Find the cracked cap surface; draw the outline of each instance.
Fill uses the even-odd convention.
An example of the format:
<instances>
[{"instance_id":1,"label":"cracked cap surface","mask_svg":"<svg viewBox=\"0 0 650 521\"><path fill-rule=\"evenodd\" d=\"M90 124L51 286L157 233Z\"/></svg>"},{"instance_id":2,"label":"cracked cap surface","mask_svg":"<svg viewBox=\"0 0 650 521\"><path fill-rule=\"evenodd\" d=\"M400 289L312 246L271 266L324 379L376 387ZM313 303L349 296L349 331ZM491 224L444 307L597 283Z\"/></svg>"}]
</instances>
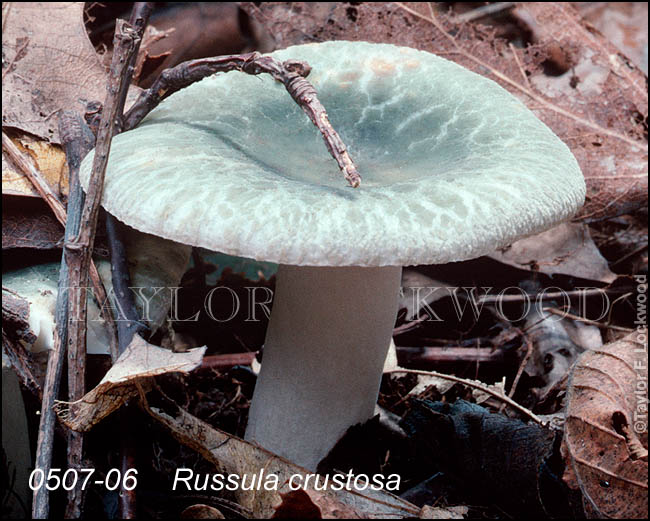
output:
<instances>
[{"instance_id":1,"label":"cracked cap surface","mask_svg":"<svg viewBox=\"0 0 650 521\"><path fill-rule=\"evenodd\" d=\"M349 187L329 153L320 134L282 86L267 75L253 76L238 72L213 75L173 95L151 112L139 127L113 139L102 204L111 213L134 228L183 243L255 259L295 265L330 266L371 266L429 264L463 260L489 253L524 236L543 231L572 216L584 202L585 184L580 168L566 145L518 100L494 82L431 53L385 44L338 41L294 46L271 54L278 59L304 59L313 67L309 78L363 177L359 189ZM81 165L82 184L86 186L92 162L92 152Z\"/></svg>"}]
</instances>

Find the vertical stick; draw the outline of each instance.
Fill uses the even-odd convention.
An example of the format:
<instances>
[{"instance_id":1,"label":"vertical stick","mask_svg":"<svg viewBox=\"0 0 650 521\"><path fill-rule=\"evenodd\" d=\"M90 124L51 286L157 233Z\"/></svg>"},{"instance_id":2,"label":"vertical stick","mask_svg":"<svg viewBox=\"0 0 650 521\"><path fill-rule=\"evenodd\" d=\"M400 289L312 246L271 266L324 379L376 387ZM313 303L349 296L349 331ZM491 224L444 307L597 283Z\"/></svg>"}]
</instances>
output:
<instances>
[{"instance_id":1,"label":"vertical stick","mask_svg":"<svg viewBox=\"0 0 650 521\"><path fill-rule=\"evenodd\" d=\"M113 58L110 71L107 96L97 138L97 149L91 178L77 230L71 224L69 234L66 225L66 237L64 249L64 261L67 267L62 270L64 276L59 281L58 299L70 298L68 308L58 307L57 325L67 321L68 327L67 338L60 336L59 327L55 332L55 344L49 358L42 405L36 461L36 468L42 470L46 477L51 467L55 415L52 407L58 394L65 346L73 352L72 359L76 365L72 371L81 375L85 373L86 296L83 290L88 283L88 275L106 166L110 149L110 143L117 114L122 114L122 109L117 100L131 55L139 38L126 22L117 20ZM47 518L49 514L49 492L46 487L42 487L33 494L32 514L34 518ZM82 442L71 438L72 445L68 452L73 454L69 463L75 465L81 461ZM72 491L66 512L73 513L80 510L80 495ZM70 395L68 399L73 400L82 397ZM76 385L72 392L79 393ZM71 295L68 288L72 289Z\"/></svg>"}]
</instances>

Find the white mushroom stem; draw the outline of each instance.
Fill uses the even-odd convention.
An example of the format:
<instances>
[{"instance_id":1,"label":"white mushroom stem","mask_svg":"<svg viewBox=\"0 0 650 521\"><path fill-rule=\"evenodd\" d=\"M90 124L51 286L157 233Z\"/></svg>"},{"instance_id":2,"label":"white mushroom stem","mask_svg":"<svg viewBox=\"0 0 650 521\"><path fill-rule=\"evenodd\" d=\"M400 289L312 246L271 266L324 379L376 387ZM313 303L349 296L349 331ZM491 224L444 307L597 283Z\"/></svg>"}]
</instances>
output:
<instances>
[{"instance_id":1,"label":"white mushroom stem","mask_svg":"<svg viewBox=\"0 0 650 521\"><path fill-rule=\"evenodd\" d=\"M402 267L307 267L281 265L278 271L275 297L264 348L264 355L251 406L246 438L312 471L350 426L367 420L373 415L379 389L383 367L396 317Z\"/></svg>"}]
</instances>

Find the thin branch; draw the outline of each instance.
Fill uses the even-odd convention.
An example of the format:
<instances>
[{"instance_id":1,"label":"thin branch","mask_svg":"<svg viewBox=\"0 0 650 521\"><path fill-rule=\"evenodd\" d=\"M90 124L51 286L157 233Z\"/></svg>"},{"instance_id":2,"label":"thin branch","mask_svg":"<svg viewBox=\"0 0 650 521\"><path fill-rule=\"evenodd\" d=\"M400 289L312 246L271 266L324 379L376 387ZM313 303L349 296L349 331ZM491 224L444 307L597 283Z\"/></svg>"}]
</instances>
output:
<instances>
[{"instance_id":1,"label":"thin branch","mask_svg":"<svg viewBox=\"0 0 650 521\"><path fill-rule=\"evenodd\" d=\"M135 127L164 97L206 77L219 72L238 71L254 75L266 73L284 85L288 92L322 134L327 149L334 158L348 183L355 188L360 185L361 177L348 153L347 148L330 122L325 109L318 99L316 89L305 79L312 69L306 62L294 60L281 62L271 57L253 53L198 59L185 62L163 72L149 89L144 92L124 117L124 130L129 130Z\"/></svg>"},{"instance_id":2,"label":"thin branch","mask_svg":"<svg viewBox=\"0 0 650 521\"><path fill-rule=\"evenodd\" d=\"M529 89L532 88L529 79L523 66L519 58L518 53L513 43L509 41L509 46L511 50L513 56L517 64L523 79Z\"/></svg>"},{"instance_id":3,"label":"thin branch","mask_svg":"<svg viewBox=\"0 0 650 521\"><path fill-rule=\"evenodd\" d=\"M121 87L123 71L128 63L136 39L135 34L124 21L117 20L113 59L109 78L107 98L101 120L92 175L76 231L71 220L66 227L66 236L57 303L57 311L54 349L50 352L42 405L36 464L47 475L51 466L54 419L53 403L58 394L63 363L64 346L74 347L77 357L81 351L85 354L86 312L86 294L81 290L87 284L104 176L117 109L116 99ZM34 518L47 518L49 514L49 492L46 487L42 487L34 493L32 512ZM79 496L72 490L66 513L79 512ZM74 370L83 375L85 363L77 358ZM80 458L80 444L75 441L75 446L69 448ZM69 296L68 306L59 305L58 299L65 299ZM64 328L60 327L65 321L68 325L66 338ZM78 169L78 165L71 165L71 170ZM69 288L77 290L68 295ZM70 401L78 398L69 396Z\"/></svg>"},{"instance_id":4,"label":"thin branch","mask_svg":"<svg viewBox=\"0 0 650 521\"><path fill-rule=\"evenodd\" d=\"M602 288L594 288L578 289L565 291L537 293L519 293L512 295L486 295L477 299L477 304L500 302L520 302L530 300L548 300L565 299L572 296L587 297L606 294L609 292L617 292L617 290L608 290L607 286Z\"/></svg>"},{"instance_id":5,"label":"thin branch","mask_svg":"<svg viewBox=\"0 0 650 521\"><path fill-rule=\"evenodd\" d=\"M394 369L383 374L389 374L400 373L413 374L425 376L431 376L463 384L480 390L504 402L524 415L542 426L546 425L543 420L538 417L531 411L520 405L510 398L497 392L485 385L451 375L430 371L415 370L409 369Z\"/></svg>"},{"instance_id":6,"label":"thin branch","mask_svg":"<svg viewBox=\"0 0 650 521\"><path fill-rule=\"evenodd\" d=\"M111 258L111 273L115 297L119 303L118 307L126 313L126 320L118 321L118 332L119 354L123 353L136 333L142 333L146 328L139 322L133 295L130 289L130 277L121 224L114 216L107 214L106 221L106 228ZM137 38L123 74L121 88L117 95L116 126L113 133L118 134L122 129L127 92L132 81L140 45L150 16L155 4L151 2L135 2L128 23L133 29ZM121 445L120 450L121 470L123 474L137 467L136 443L133 422L135 412L130 405L120 412ZM137 514L136 489L126 489L122 483L119 496L119 516L123 519L135 519Z\"/></svg>"},{"instance_id":7,"label":"thin branch","mask_svg":"<svg viewBox=\"0 0 650 521\"><path fill-rule=\"evenodd\" d=\"M114 40L114 51L108 81L107 95L100 122L96 143L94 160L81 218L81 227L77 236L66 247L75 266L74 277L71 281L73 287L83 287L88 276L88 270L94 242L106 168L117 118L122 115L123 107L120 103L120 94L124 88L125 77L139 38L137 34L128 23L117 19ZM86 299L78 290L70 301L69 316L78 318L74 328L70 328L69 344L71 348L76 347L78 353L85 352L86 320ZM69 517L80 517L81 491L75 489L69 492L66 513ZM75 394L69 393L68 401L79 400L84 394L76 387ZM76 369L83 373L83 368L80 363Z\"/></svg>"},{"instance_id":8,"label":"thin branch","mask_svg":"<svg viewBox=\"0 0 650 521\"><path fill-rule=\"evenodd\" d=\"M509 9L515 6L517 2L495 2L477 8L462 14L458 15L453 18L457 23L465 23L474 21L483 17L496 14Z\"/></svg>"},{"instance_id":9,"label":"thin branch","mask_svg":"<svg viewBox=\"0 0 650 521\"><path fill-rule=\"evenodd\" d=\"M49 355L41 405L41 415L38 436L35 468L40 469L47 475L50 468L53 450L55 421L56 417L53 408L54 401L58 397L64 358L68 337L68 307L70 280L70 274L64 249L61 265L55 314L54 346ZM66 219L65 241L68 241L77 234L80 221L80 210L83 203L83 193L75 181L81 161L94 144L92 136L84 135L83 124L80 119L76 122L74 113L63 113L59 121L61 138L66 149L66 157L69 166L71 191L68 206L69 212ZM41 487L34 492L32 507L32 517L44 519L49 517L49 492L46 487Z\"/></svg>"},{"instance_id":10,"label":"thin branch","mask_svg":"<svg viewBox=\"0 0 650 521\"><path fill-rule=\"evenodd\" d=\"M136 43L130 60L126 69L126 73L121 90L118 95L118 104L122 109L118 114L118 118L115 131L116 134L122 131L123 117L123 109L125 106L128 90L131 84L140 47L149 18L155 6L155 2L135 2L129 20L129 24L136 33L139 39Z\"/></svg>"},{"instance_id":11,"label":"thin branch","mask_svg":"<svg viewBox=\"0 0 650 521\"><path fill-rule=\"evenodd\" d=\"M462 347L458 346L446 347L419 347L397 346L396 349L398 361L401 366L429 364L452 363L464 362L465 363L503 363L505 358L505 352L501 349L489 347Z\"/></svg>"},{"instance_id":12,"label":"thin branch","mask_svg":"<svg viewBox=\"0 0 650 521\"><path fill-rule=\"evenodd\" d=\"M635 331L632 329L614 325L607 323L603 323L585 318L568 312L560 309L549 307L543 307L544 310L556 315L562 316L562 317L588 324L596 326L601 329L609 329L629 333Z\"/></svg>"},{"instance_id":13,"label":"thin branch","mask_svg":"<svg viewBox=\"0 0 650 521\"><path fill-rule=\"evenodd\" d=\"M68 339L79 338L78 325L74 320L74 315L69 315L70 303L69 288L74 287L74 271L76 267L72 258L66 254L65 245L78 234L81 222L81 214L85 197L79 181L79 168L82 160L94 145L95 141L94 137L79 115L73 112L64 112L59 119L60 136L64 144L69 168L69 181L70 191L64 248L59 276L59 294L63 294L63 300L57 299L56 320L56 329L62 341L58 351L62 356L68 346L68 397L82 397L85 389L86 344L84 331L81 341L68 343ZM67 456L68 468L77 469L82 467L84 434L67 430L68 445ZM68 493L65 518L79 518L83 493L80 487L76 487ZM116 348L116 329L110 310L101 304L100 308L111 318L107 323L113 325L110 331L111 347ZM105 295L100 302L105 302Z\"/></svg>"}]
</instances>

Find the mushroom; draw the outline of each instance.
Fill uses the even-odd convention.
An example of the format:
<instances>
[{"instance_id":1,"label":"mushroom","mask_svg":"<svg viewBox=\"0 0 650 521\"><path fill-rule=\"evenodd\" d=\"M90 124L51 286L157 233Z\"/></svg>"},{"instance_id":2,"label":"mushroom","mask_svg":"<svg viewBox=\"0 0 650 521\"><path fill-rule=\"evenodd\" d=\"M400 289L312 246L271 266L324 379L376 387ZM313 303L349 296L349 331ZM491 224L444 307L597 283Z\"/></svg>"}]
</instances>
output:
<instances>
[{"instance_id":1,"label":"mushroom","mask_svg":"<svg viewBox=\"0 0 650 521\"><path fill-rule=\"evenodd\" d=\"M167 288L178 285L189 262L191 247L127 228L124 237L131 277L131 285L135 292L135 302L138 314L151 332L155 332L163 323L167 316L171 302L171 293ZM27 347L34 353L45 353L54 347L55 314L60 266L60 261L31 266L8 272L3 274L3 286L29 302L29 313L28 322L35 339L34 343ZM101 317L99 308L89 294L88 326L86 342L87 352L91 354L110 354L109 345L109 333ZM113 293L110 269L110 264L107 260L97 259L98 270L109 294Z\"/></svg>"},{"instance_id":2,"label":"mushroom","mask_svg":"<svg viewBox=\"0 0 650 521\"><path fill-rule=\"evenodd\" d=\"M458 261L476 257L569 219L584 202L585 186L579 166L567 147L518 100L492 81L427 52L383 44L337 41L291 47L271 54L278 59L304 59L313 67L310 79L363 176L360 189L346 188L318 133L280 86L267 79L235 72L209 77L169 97L135 129L114 138L104 191L103 206L121 220L141 230L195 246L280 264L261 370L252 401L245 438L312 470L350 426L372 417L396 314L402 265ZM85 183L92 160L89 156L81 168Z\"/></svg>"}]
</instances>

